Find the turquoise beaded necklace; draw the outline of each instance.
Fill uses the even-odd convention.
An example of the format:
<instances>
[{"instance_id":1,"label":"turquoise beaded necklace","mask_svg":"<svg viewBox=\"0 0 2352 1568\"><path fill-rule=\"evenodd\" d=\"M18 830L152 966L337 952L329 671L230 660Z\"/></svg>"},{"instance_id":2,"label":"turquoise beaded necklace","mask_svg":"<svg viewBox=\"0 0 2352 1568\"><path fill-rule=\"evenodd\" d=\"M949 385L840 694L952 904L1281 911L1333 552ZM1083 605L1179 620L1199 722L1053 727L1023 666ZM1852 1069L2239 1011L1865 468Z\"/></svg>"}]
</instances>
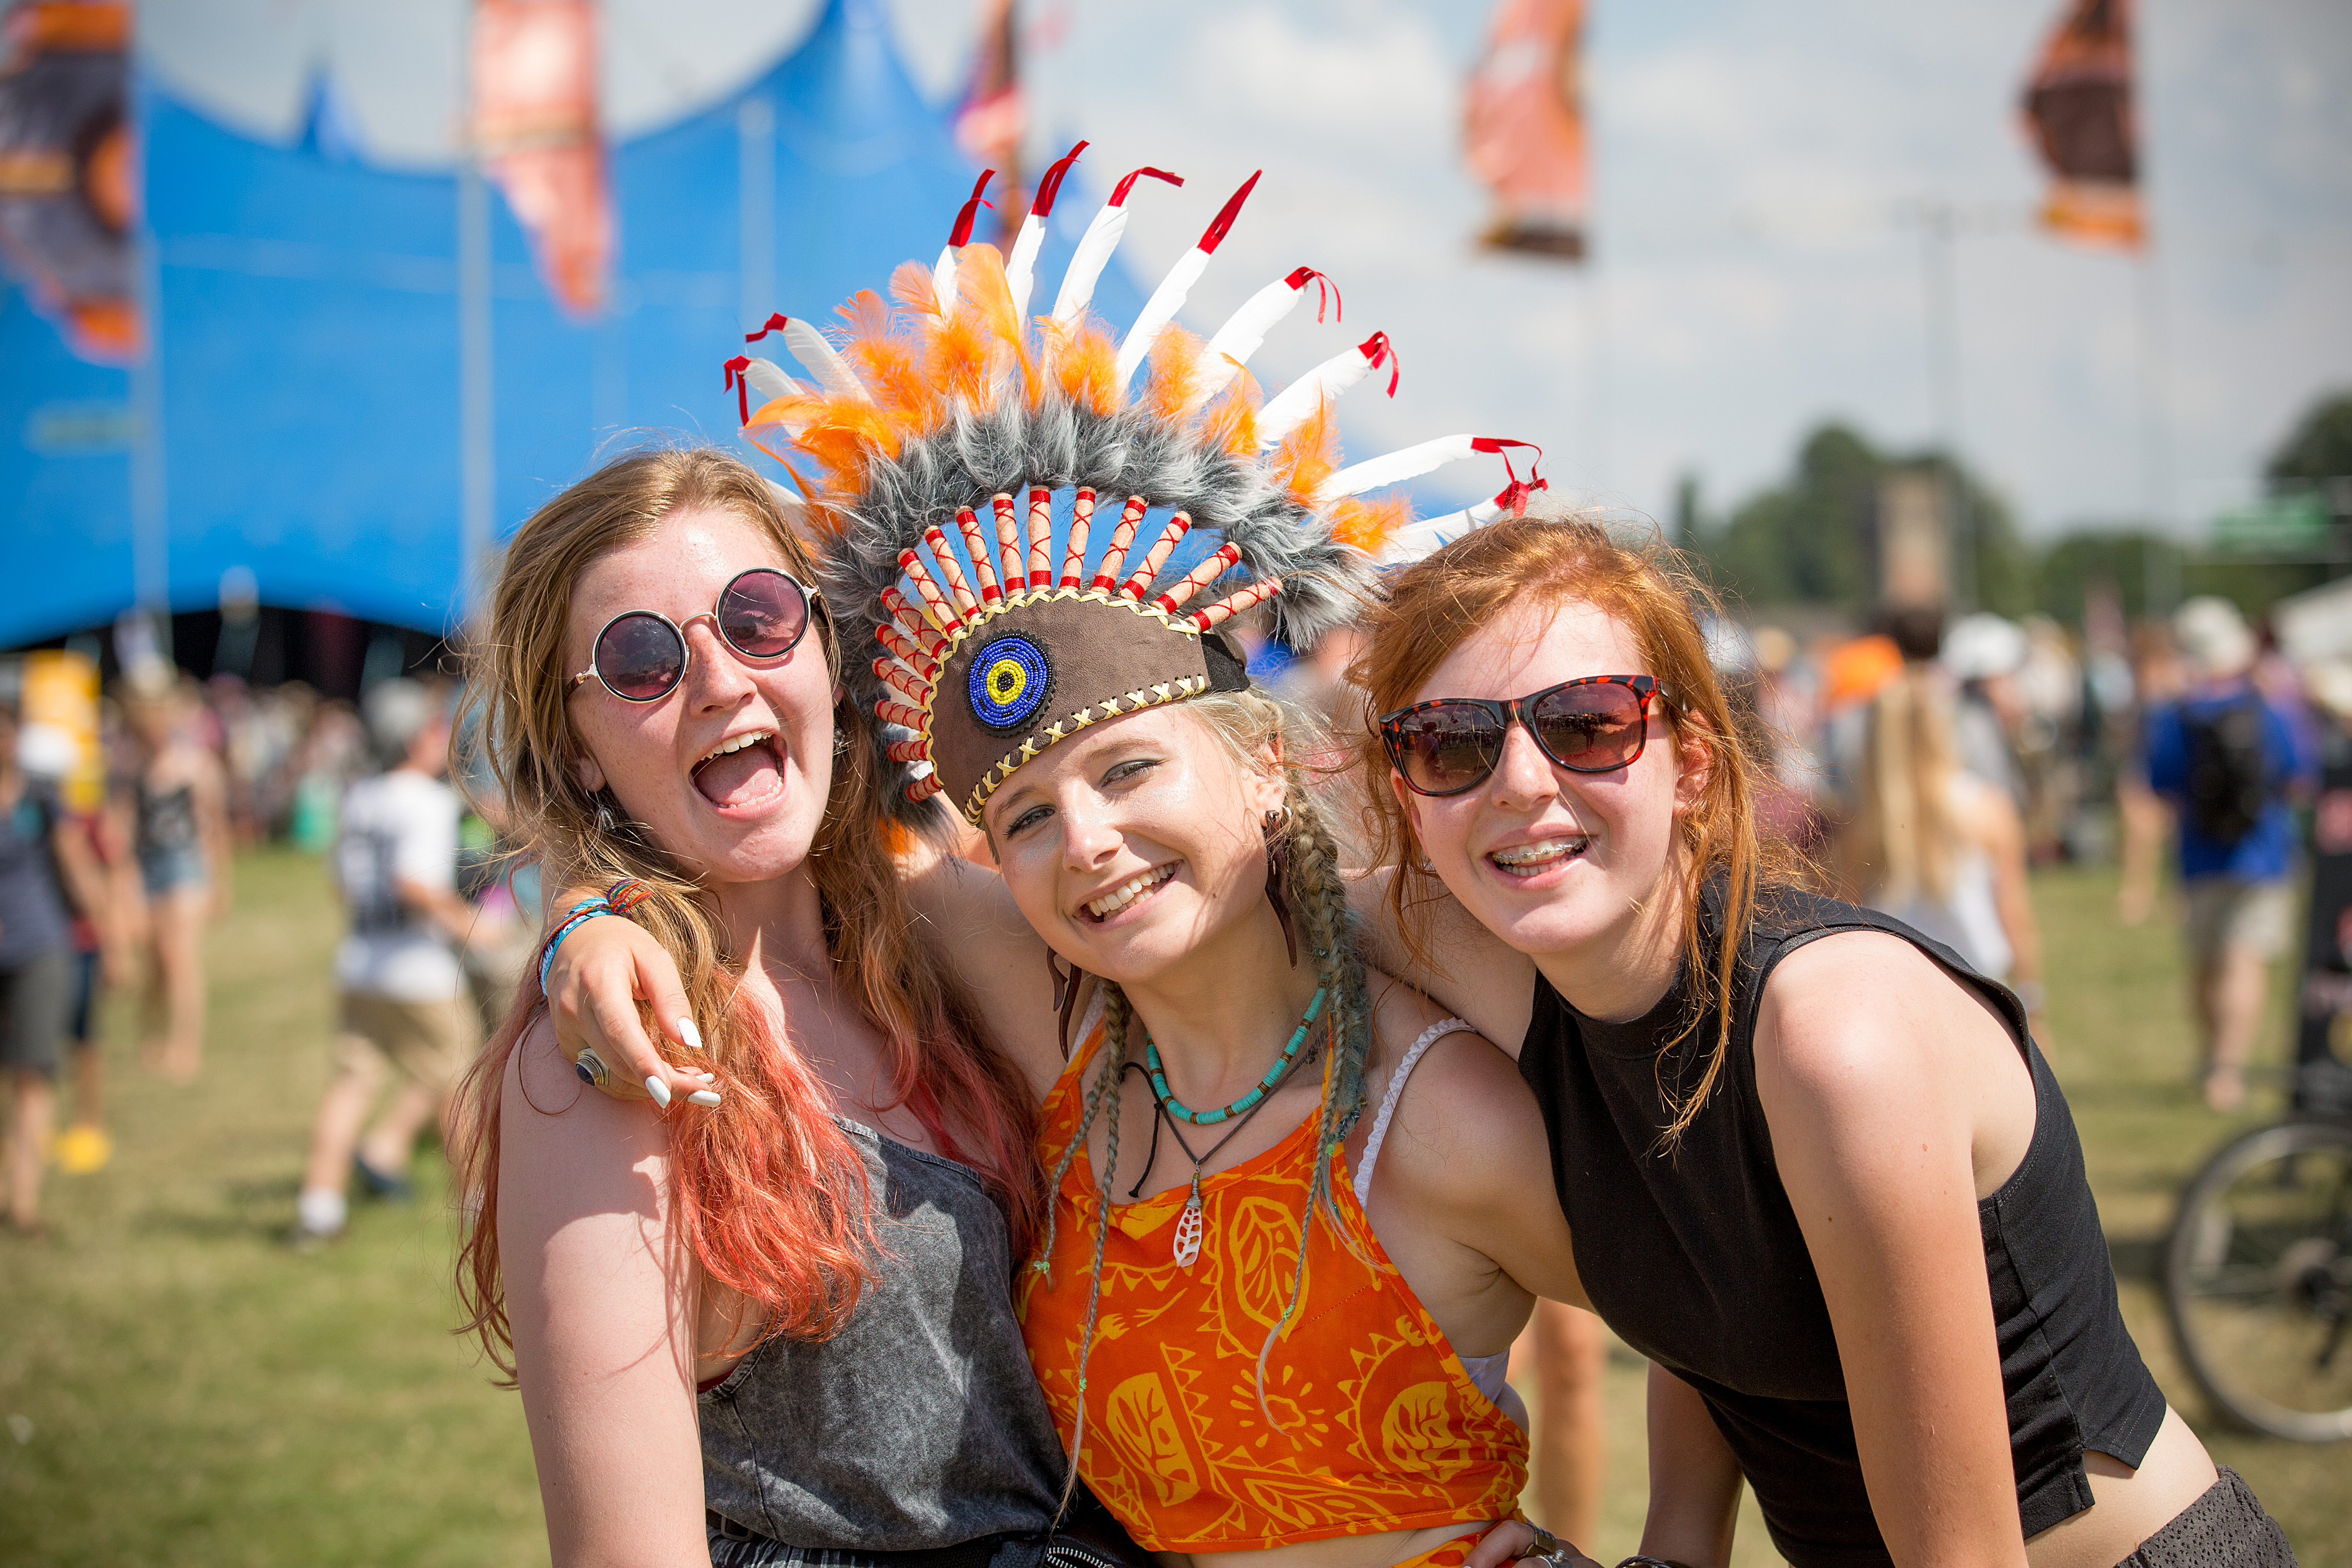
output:
<instances>
[{"instance_id":1,"label":"turquoise beaded necklace","mask_svg":"<svg viewBox=\"0 0 2352 1568\"><path fill-rule=\"evenodd\" d=\"M1146 1035L1145 1063L1149 1082L1160 1105L1172 1116L1194 1126L1213 1126L1252 1111L1278 1083L1292 1065L1324 1005L1327 990L1318 987L1301 1022L1277 1059L1260 1082L1230 1105L1212 1111L1195 1112L1180 1103L1170 1090L1156 1044Z\"/></svg>"}]
</instances>

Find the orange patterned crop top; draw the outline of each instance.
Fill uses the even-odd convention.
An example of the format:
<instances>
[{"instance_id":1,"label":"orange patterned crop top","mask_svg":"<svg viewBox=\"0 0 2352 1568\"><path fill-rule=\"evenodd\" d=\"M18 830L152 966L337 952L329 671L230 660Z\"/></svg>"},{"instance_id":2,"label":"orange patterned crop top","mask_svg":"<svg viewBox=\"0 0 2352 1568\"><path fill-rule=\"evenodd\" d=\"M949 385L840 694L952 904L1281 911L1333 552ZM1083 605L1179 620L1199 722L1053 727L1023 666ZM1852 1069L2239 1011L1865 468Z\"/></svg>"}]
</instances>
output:
<instances>
[{"instance_id":1,"label":"orange patterned crop top","mask_svg":"<svg viewBox=\"0 0 2352 1568\"><path fill-rule=\"evenodd\" d=\"M1141 1545L1158 1552L1234 1551L1512 1517L1527 1476L1528 1437L1474 1383L1443 1333L1381 1250L1336 1153L1331 1188L1370 1265L1341 1242L1321 1213L1308 1231L1307 1273L1297 1312L1265 1360L1265 1401L1281 1425L1269 1426L1258 1400L1257 1357L1289 1299L1316 1152L1317 1118L1311 1115L1270 1151L1202 1181L1203 1238L1190 1269L1174 1261L1173 1235L1190 1185L1112 1208L1096 1335L1087 1368L1081 1476ZM1054 1197L1059 1239L1048 1275L1023 1268L1015 1291L1029 1354L1066 1446L1076 1439L1079 1350L1085 1334L1098 1199L1088 1152L1080 1151ZM1096 1028L1055 1085L1044 1108L1039 1145L1050 1169L1076 1132L1102 1030Z\"/></svg>"}]
</instances>

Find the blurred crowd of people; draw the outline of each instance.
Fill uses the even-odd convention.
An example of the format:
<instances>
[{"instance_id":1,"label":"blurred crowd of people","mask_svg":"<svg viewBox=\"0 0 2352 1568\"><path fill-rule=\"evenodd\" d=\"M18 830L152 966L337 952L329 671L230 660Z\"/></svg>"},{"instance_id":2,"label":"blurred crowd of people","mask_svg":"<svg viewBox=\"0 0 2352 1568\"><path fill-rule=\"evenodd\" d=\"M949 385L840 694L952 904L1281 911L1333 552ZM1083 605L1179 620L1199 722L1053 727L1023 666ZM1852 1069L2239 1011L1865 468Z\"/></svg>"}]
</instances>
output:
<instances>
[{"instance_id":1,"label":"blurred crowd of people","mask_svg":"<svg viewBox=\"0 0 2352 1568\"><path fill-rule=\"evenodd\" d=\"M88 1175L110 1162L100 1003L110 989L137 998L142 1065L182 1084L203 1071L205 1014L205 930L228 908L235 852L277 841L327 857L352 927L336 961L341 1000L332 1083L320 1113L296 1239L306 1244L341 1232L343 1186L354 1179L375 1197L404 1197L415 1139L436 1120L485 1016L505 1011L536 921L536 891L518 894L489 821L467 809L446 783L454 688L444 679L379 681L361 710L296 683L257 690L230 676L202 683L144 667L98 706L96 779L72 741L45 725L21 722L16 669L0 664L0 1062L9 1091L5 1163L9 1224L37 1234L45 1171ZM361 1135L369 1110L390 1080L398 1083L373 1129ZM70 1090L68 1120L57 1127L61 1078ZM462 998L462 1016L421 1018Z\"/></svg>"}]
</instances>

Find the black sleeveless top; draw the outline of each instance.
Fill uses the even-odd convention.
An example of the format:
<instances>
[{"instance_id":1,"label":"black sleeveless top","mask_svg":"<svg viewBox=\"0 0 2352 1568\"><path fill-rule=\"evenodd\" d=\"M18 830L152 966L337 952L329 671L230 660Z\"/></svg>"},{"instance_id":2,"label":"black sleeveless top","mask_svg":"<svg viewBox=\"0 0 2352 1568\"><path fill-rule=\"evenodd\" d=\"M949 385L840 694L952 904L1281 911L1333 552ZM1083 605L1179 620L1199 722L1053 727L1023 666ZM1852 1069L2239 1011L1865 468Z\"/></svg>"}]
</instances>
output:
<instances>
[{"instance_id":1,"label":"black sleeveless top","mask_svg":"<svg viewBox=\"0 0 2352 1568\"><path fill-rule=\"evenodd\" d=\"M1675 1374L1700 1394L1754 1489L1778 1549L1795 1568L1890 1563L1866 1495L1832 1327L1812 1260L1782 1185L1756 1086L1752 1043L1762 986L1780 959L1812 939L1844 930L1876 930L1905 937L1995 1006L2021 1046L2036 1089L2037 1122L2016 1172L1979 1209L2008 1407L2022 1533L2031 1536L2093 1505L2081 1456L2094 1448L2137 1468L2162 1422L2166 1402L2122 1324L2111 1265L2068 1107L2010 991L1975 973L1956 952L1884 915L1793 891L1771 890L1760 903L1739 967L1733 1033L1723 1075L1672 1156L1656 1151L1669 1118L1664 1092L1696 1084L1717 1034L1714 1013L1663 1058L1659 1051L1687 1017L1682 981L1643 1019L1613 1025L1579 1016L1539 977L1519 1067L1541 1104L1580 1277L1599 1314L1634 1349Z\"/></svg>"}]
</instances>

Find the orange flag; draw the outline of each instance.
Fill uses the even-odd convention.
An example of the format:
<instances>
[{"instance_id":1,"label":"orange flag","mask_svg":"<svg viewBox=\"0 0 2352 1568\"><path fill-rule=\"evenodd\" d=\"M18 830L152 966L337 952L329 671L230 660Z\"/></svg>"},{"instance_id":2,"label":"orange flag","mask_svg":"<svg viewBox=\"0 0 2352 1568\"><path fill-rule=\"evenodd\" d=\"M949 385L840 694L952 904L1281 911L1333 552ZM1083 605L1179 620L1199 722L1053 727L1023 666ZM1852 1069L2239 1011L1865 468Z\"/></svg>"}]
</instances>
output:
<instances>
[{"instance_id":1,"label":"orange flag","mask_svg":"<svg viewBox=\"0 0 2352 1568\"><path fill-rule=\"evenodd\" d=\"M36 3L20 5L5 18L5 57L0 59L0 260L41 312L54 321L72 350L86 360L120 365L138 357L142 340L131 285L130 234L136 218L138 194L127 110L130 10L123 4Z\"/></svg>"},{"instance_id":2,"label":"orange flag","mask_svg":"<svg viewBox=\"0 0 2352 1568\"><path fill-rule=\"evenodd\" d=\"M2068 0L2066 14L2047 40L2023 96L2022 109L2030 130L2053 178L2041 214L2043 225L2057 235L2078 242L2137 249L2144 240L2143 214L2137 182L2137 138L2131 44L2132 0Z\"/></svg>"},{"instance_id":3,"label":"orange flag","mask_svg":"<svg viewBox=\"0 0 2352 1568\"><path fill-rule=\"evenodd\" d=\"M1469 83L1465 116L1465 151L1473 170L1495 193L1496 214L1480 237L1482 245L1580 260L1585 256L1589 195L1586 132L1578 80L1584 0L1499 0L1489 24L1487 48Z\"/></svg>"},{"instance_id":4,"label":"orange flag","mask_svg":"<svg viewBox=\"0 0 2352 1568\"><path fill-rule=\"evenodd\" d=\"M541 277L560 304L573 316L591 316L604 305L613 244L604 147L598 128L595 16L591 0L476 0L471 56L472 126L475 146L488 177L499 185L532 243Z\"/></svg>"}]
</instances>

